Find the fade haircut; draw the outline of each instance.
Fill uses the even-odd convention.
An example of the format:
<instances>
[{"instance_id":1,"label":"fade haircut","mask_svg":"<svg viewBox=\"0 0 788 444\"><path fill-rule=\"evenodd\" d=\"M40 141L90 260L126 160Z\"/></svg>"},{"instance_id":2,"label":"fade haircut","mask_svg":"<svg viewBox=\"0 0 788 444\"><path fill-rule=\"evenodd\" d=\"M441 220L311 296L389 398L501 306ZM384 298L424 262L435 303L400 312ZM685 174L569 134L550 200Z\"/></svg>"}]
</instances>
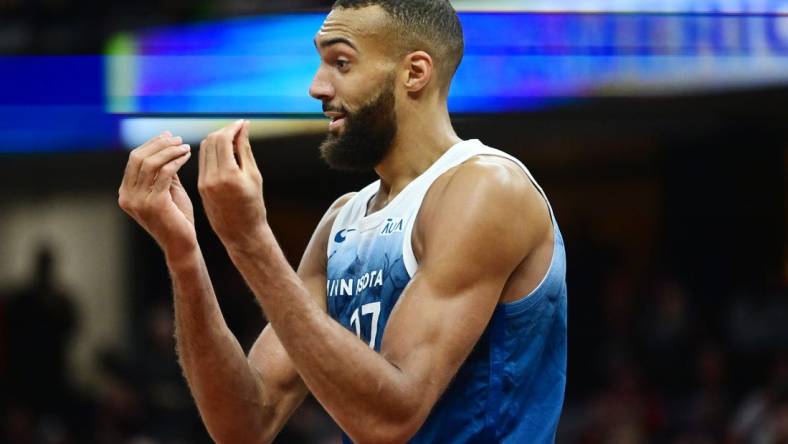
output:
<instances>
[{"instance_id":1,"label":"fade haircut","mask_svg":"<svg viewBox=\"0 0 788 444\"><path fill-rule=\"evenodd\" d=\"M463 31L456 12L448 0L336 0L332 8L358 9L378 5L390 16L395 41L398 46L399 57L414 51L422 50L431 55L438 72L443 92L447 93L453 77L462 59L464 51Z\"/></svg>"}]
</instances>

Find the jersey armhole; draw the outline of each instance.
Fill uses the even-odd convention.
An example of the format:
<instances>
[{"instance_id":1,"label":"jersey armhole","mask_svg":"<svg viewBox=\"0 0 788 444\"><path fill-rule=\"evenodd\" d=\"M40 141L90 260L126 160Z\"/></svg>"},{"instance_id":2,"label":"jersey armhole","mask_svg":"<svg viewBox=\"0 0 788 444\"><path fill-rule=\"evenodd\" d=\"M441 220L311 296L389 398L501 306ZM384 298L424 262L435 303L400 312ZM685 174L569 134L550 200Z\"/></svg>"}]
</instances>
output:
<instances>
[{"instance_id":1,"label":"jersey armhole","mask_svg":"<svg viewBox=\"0 0 788 444\"><path fill-rule=\"evenodd\" d=\"M503 307L507 317L515 316L525 311L539 301L544 293L542 290L548 285L548 282L555 272L555 267L558 260L559 248L563 243L552 206L544 190L535 179L528 168L518 159L505 153L491 152L480 153L479 156L493 156L509 160L519 167L526 175L528 179L542 198L546 205L551 224L551 229L553 233L553 243L551 257L547 270L536 287L527 294L513 301L498 304L498 306Z\"/></svg>"},{"instance_id":2,"label":"jersey armhole","mask_svg":"<svg viewBox=\"0 0 788 444\"><path fill-rule=\"evenodd\" d=\"M413 228L420 212L421 206L420 204L418 211L414 212L412 217L407 222L403 235L403 263L410 278L413 278L418 268L418 264L413 252L412 241L413 243L412 236Z\"/></svg>"}]
</instances>

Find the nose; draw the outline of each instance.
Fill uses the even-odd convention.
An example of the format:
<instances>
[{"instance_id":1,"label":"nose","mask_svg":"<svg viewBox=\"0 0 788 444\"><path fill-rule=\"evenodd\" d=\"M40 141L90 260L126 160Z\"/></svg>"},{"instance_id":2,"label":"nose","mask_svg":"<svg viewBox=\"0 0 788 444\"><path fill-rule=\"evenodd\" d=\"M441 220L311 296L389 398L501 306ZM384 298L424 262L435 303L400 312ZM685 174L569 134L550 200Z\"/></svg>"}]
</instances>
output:
<instances>
[{"instance_id":1,"label":"nose","mask_svg":"<svg viewBox=\"0 0 788 444\"><path fill-rule=\"evenodd\" d=\"M334 98L335 92L334 88L321 66L316 73L310 86L309 91L310 96L321 101L326 102L330 101Z\"/></svg>"}]
</instances>

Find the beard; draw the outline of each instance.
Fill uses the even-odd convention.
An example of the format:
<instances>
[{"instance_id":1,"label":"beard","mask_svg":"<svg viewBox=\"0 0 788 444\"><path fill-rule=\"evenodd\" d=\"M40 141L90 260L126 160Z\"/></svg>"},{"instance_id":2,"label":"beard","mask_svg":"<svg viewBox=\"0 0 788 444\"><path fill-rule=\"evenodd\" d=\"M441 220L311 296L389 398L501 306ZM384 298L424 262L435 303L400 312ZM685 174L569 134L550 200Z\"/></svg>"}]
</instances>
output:
<instances>
[{"instance_id":1,"label":"beard","mask_svg":"<svg viewBox=\"0 0 788 444\"><path fill-rule=\"evenodd\" d=\"M384 84L384 88L379 94L358 110L352 113L345 112L344 131L338 134L329 133L320 147L321 156L330 167L337 170L366 172L380 164L387 154L391 146L397 131L396 113L394 108L395 100L393 79L389 79ZM327 111L325 104L323 111Z\"/></svg>"}]
</instances>

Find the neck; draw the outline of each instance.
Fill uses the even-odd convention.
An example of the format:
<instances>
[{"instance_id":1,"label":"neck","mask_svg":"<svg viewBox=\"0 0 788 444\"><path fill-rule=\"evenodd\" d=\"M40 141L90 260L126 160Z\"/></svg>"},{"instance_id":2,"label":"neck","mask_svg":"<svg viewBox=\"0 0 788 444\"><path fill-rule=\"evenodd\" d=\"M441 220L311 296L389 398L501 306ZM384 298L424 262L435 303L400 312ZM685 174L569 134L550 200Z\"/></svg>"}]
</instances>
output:
<instances>
[{"instance_id":1,"label":"neck","mask_svg":"<svg viewBox=\"0 0 788 444\"><path fill-rule=\"evenodd\" d=\"M381 180L381 186L373 204L375 210L382 208L398 194L412 181L425 171L447 151L456 144L462 141L458 136L452 126L446 105L429 112L413 108L403 111L402 115L413 117L401 118L398 122L397 134L390 150L386 157L375 169Z\"/></svg>"}]
</instances>

